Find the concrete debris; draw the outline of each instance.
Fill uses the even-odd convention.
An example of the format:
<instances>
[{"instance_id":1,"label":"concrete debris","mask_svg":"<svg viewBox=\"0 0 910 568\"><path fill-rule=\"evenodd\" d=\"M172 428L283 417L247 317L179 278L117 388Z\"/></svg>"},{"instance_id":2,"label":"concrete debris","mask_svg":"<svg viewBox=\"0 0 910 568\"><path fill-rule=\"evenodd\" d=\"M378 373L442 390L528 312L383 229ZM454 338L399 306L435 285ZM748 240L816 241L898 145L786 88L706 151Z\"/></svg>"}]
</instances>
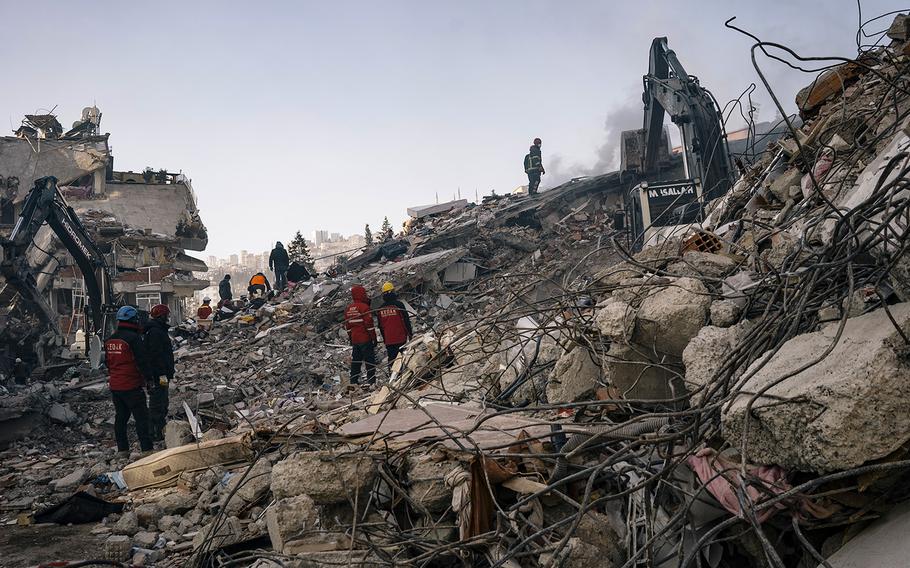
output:
<instances>
[{"instance_id":1,"label":"concrete debris","mask_svg":"<svg viewBox=\"0 0 910 568\"><path fill-rule=\"evenodd\" d=\"M711 300L708 290L701 281L691 278L677 278L668 285L649 295L643 300L637 314L638 318L634 338L637 343L657 352L679 357L688 343L706 323Z\"/></svg>"},{"instance_id":2,"label":"concrete debris","mask_svg":"<svg viewBox=\"0 0 910 568\"><path fill-rule=\"evenodd\" d=\"M236 312L198 334L193 324L173 330L179 347L164 442L150 455L116 454L105 374L78 363L45 367L21 385L0 372L0 521L12 528L49 531L48 525L27 525L37 512L66 505L73 494L124 505L79 533L112 561L173 568L189 565L312 566L625 566L817 566L821 557L840 567L874 556L869 547L900 549L901 539L883 545L879 537L903 522L896 504L910 497L908 350L910 334L910 257L908 242L910 119L908 18L900 14L878 45L808 81L796 100L801 116L777 126L778 140L740 155L739 177L727 193L705 203L704 221L664 229L660 245L644 246L627 229L627 196L643 176L639 131L625 134L628 170L578 179L534 195L512 194L417 210L403 232L260 304L235 303ZM381 356L375 385L349 384L350 346L340 321L355 282L377 297L384 281L392 280L410 315L414 334L391 365ZM29 336L29 319L13 309L6 324L21 339ZM125 236L123 223L92 213L92 224ZM680 157L667 152L662 158L668 176L683 168ZM747 132L729 143L759 141Z\"/></svg>"},{"instance_id":3,"label":"concrete debris","mask_svg":"<svg viewBox=\"0 0 910 568\"><path fill-rule=\"evenodd\" d=\"M552 375L547 384L546 390L547 400L551 403L560 403L573 402L587 398L592 394L597 387L602 385L601 376L601 368L596 355L584 347L579 346L572 350L563 354L557 362Z\"/></svg>"},{"instance_id":4,"label":"concrete debris","mask_svg":"<svg viewBox=\"0 0 910 568\"><path fill-rule=\"evenodd\" d=\"M821 473L849 469L890 454L910 439L910 416L903 410L910 393L910 385L904 379L910 374L905 337L910 331L910 304L900 304L847 320L841 334L836 324L829 324L819 331L794 337L770 355L765 364L745 372L749 379L742 387L746 394L741 394L723 414L724 436L732 445L740 446L745 427L749 430L743 450L755 463L775 463L790 468Z\"/></svg>"},{"instance_id":5,"label":"concrete debris","mask_svg":"<svg viewBox=\"0 0 910 568\"><path fill-rule=\"evenodd\" d=\"M315 532L319 526L319 515L314 501L307 494L303 494L278 500L266 511L266 521L270 540L274 549L279 552L285 552L286 546L294 540L303 538L309 532Z\"/></svg>"},{"instance_id":6,"label":"concrete debris","mask_svg":"<svg viewBox=\"0 0 910 568\"><path fill-rule=\"evenodd\" d=\"M370 455L335 454L331 452L299 452L279 462L272 468L271 479L271 491L277 499L305 494L319 504L327 504L344 502L354 498L356 494L370 488L376 473L376 467Z\"/></svg>"}]
</instances>

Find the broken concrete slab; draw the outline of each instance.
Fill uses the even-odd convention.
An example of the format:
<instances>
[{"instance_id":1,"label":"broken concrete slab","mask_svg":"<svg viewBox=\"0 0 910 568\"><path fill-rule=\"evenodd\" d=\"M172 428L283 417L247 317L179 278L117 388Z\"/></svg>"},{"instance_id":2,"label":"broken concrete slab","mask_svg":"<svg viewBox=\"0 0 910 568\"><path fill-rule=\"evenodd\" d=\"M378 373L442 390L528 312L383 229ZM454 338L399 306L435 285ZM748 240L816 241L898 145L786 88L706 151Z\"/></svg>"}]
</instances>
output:
<instances>
[{"instance_id":1,"label":"broken concrete slab","mask_svg":"<svg viewBox=\"0 0 910 568\"><path fill-rule=\"evenodd\" d=\"M363 454L337 454L325 451L298 452L275 464L271 474L271 491L279 499L304 494L308 495L318 504L346 502L354 497L356 493L367 489L371 486L376 473L376 466L371 457Z\"/></svg>"},{"instance_id":2,"label":"broken concrete slab","mask_svg":"<svg viewBox=\"0 0 910 568\"><path fill-rule=\"evenodd\" d=\"M420 506L433 513L445 511L451 505L452 491L445 483L445 477L453 468L457 467L457 463L446 461L437 462L419 457L409 456L407 460L408 466L408 479L409 483L408 494L411 499Z\"/></svg>"},{"instance_id":3,"label":"broken concrete slab","mask_svg":"<svg viewBox=\"0 0 910 568\"><path fill-rule=\"evenodd\" d=\"M737 303L726 300L716 300L711 303L710 310L710 320L712 325L719 327L729 327L735 324L739 319L743 310Z\"/></svg>"},{"instance_id":4,"label":"broken concrete slab","mask_svg":"<svg viewBox=\"0 0 910 568\"><path fill-rule=\"evenodd\" d=\"M52 481L51 484L55 491L62 492L72 491L78 487L88 476L88 470L85 468L79 468L71 473L61 478Z\"/></svg>"},{"instance_id":5,"label":"broken concrete slab","mask_svg":"<svg viewBox=\"0 0 910 568\"><path fill-rule=\"evenodd\" d=\"M627 342L634 332L636 320L636 312L632 306L620 299L611 296L605 302L598 304L594 319L594 323L600 333L614 341L621 342Z\"/></svg>"},{"instance_id":6,"label":"broken concrete slab","mask_svg":"<svg viewBox=\"0 0 910 568\"><path fill-rule=\"evenodd\" d=\"M741 394L723 414L723 436L736 447L741 446L744 427L749 423L744 453L752 463L772 463L802 471L827 472L848 469L888 455L910 439L910 415L906 410L906 402L910 397L910 364L902 335L894 328L883 308L871 313L847 320L842 336L837 340L837 324L826 325L821 331L798 336L788 341L762 366L763 357L749 368L747 374L754 373L743 386L743 393L764 393L749 407L753 394ZM901 303L888 308L905 335L910 331L910 303ZM833 350L826 352L836 340Z\"/></svg>"},{"instance_id":7,"label":"broken concrete slab","mask_svg":"<svg viewBox=\"0 0 910 568\"><path fill-rule=\"evenodd\" d=\"M592 352L583 346L575 346L572 350L565 353L559 358L546 386L547 401L552 404L575 402L589 396L599 386L606 386L603 382L600 362Z\"/></svg>"},{"instance_id":8,"label":"broken concrete slab","mask_svg":"<svg viewBox=\"0 0 910 568\"><path fill-rule=\"evenodd\" d=\"M680 260L671 264L665 270L674 276L678 276L699 278L703 277L718 278L733 272L737 267L736 261L726 255L697 251L686 251Z\"/></svg>"},{"instance_id":9,"label":"broken concrete slab","mask_svg":"<svg viewBox=\"0 0 910 568\"><path fill-rule=\"evenodd\" d=\"M697 391L712 381L730 356L736 346L743 342L754 325L749 320L731 327L725 328L714 326L705 326L689 343L683 353L683 363L685 367L685 386L690 393ZM697 400L702 400L700 395Z\"/></svg>"},{"instance_id":10,"label":"broken concrete slab","mask_svg":"<svg viewBox=\"0 0 910 568\"><path fill-rule=\"evenodd\" d=\"M291 497L280 499L266 511L266 522L272 546L276 552L285 553L286 544L319 527L319 516L317 507L313 500L307 494L302 494Z\"/></svg>"},{"instance_id":11,"label":"broken concrete slab","mask_svg":"<svg viewBox=\"0 0 910 568\"><path fill-rule=\"evenodd\" d=\"M164 435L166 448L176 448L190 443L196 441L189 422L183 421L169 421L166 425Z\"/></svg>"},{"instance_id":12,"label":"broken concrete slab","mask_svg":"<svg viewBox=\"0 0 910 568\"><path fill-rule=\"evenodd\" d=\"M690 278L679 278L673 280L670 285L660 289L643 300L638 313L638 318L634 336L635 342L658 353L665 353L679 357L692 337L703 327L707 319L711 298L707 289L701 281Z\"/></svg>"},{"instance_id":13,"label":"broken concrete slab","mask_svg":"<svg viewBox=\"0 0 910 568\"><path fill-rule=\"evenodd\" d=\"M682 395L681 366L678 358L670 356L657 356L641 346L632 344L613 343L605 358L603 369L604 380L616 388L622 397L627 399L657 401L677 398Z\"/></svg>"},{"instance_id":14,"label":"broken concrete slab","mask_svg":"<svg viewBox=\"0 0 910 568\"><path fill-rule=\"evenodd\" d=\"M73 424L78 422L78 416L70 407L69 403L54 403L48 408L47 413L48 417L55 422L63 424Z\"/></svg>"}]
</instances>

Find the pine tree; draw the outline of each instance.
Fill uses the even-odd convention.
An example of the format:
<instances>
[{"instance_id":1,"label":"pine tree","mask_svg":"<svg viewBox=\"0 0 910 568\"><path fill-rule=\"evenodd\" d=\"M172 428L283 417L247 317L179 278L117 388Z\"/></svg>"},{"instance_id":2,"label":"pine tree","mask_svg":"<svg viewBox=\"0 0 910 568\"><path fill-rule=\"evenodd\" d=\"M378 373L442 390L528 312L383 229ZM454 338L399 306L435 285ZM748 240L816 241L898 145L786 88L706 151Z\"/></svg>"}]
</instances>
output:
<instances>
[{"instance_id":1,"label":"pine tree","mask_svg":"<svg viewBox=\"0 0 910 568\"><path fill-rule=\"evenodd\" d=\"M295 261L302 264L308 268L312 268L313 263L306 241L299 230L288 245L288 253L291 261Z\"/></svg>"},{"instance_id":2,"label":"pine tree","mask_svg":"<svg viewBox=\"0 0 910 568\"><path fill-rule=\"evenodd\" d=\"M364 234L365 242L367 246L369 246L373 245L373 237L369 224L366 224Z\"/></svg>"},{"instance_id":3,"label":"pine tree","mask_svg":"<svg viewBox=\"0 0 910 568\"><path fill-rule=\"evenodd\" d=\"M385 217L381 228L383 241L391 240L394 236L393 230L389 221L387 217Z\"/></svg>"}]
</instances>

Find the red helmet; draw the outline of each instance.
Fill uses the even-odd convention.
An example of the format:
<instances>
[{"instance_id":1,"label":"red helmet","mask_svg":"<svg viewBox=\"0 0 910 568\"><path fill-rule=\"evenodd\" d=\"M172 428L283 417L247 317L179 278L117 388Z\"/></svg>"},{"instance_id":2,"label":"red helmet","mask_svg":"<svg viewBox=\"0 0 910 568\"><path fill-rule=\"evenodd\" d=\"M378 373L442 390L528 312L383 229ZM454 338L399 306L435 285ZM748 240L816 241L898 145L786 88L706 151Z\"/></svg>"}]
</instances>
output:
<instances>
[{"instance_id":1,"label":"red helmet","mask_svg":"<svg viewBox=\"0 0 910 568\"><path fill-rule=\"evenodd\" d=\"M541 144L542 142L540 138L536 138L533 140L533 144L538 145L536 144Z\"/></svg>"},{"instance_id":2,"label":"red helmet","mask_svg":"<svg viewBox=\"0 0 910 568\"><path fill-rule=\"evenodd\" d=\"M166 317L170 314L170 310L168 306L163 304L158 304L151 308L150 313L151 318L157 318Z\"/></svg>"}]
</instances>

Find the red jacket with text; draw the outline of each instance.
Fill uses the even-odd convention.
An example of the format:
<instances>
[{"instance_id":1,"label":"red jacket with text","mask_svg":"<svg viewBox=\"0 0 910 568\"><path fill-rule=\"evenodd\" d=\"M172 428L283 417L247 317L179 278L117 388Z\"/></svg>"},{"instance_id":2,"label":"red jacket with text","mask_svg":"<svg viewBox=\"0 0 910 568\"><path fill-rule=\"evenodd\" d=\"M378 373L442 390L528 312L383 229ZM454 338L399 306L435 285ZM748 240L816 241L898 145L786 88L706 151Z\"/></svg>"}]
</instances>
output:
<instances>
[{"instance_id":1,"label":"red jacket with text","mask_svg":"<svg viewBox=\"0 0 910 568\"><path fill-rule=\"evenodd\" d=\"M383 340L386 345L401 345L405 343L410 339L412 332L410 320L406 309L404 305L392 291L383 295L384 304L378 310L378 321Z\"/></svg>"},{"instance_id":2,"label":"red jacket with text","mask_svg":"<svg viewBox=\"0 0 910 568\"><path fill-rule=\"evenodd\" d=\"M364 287L359 285L354 285L351 290L353 302L347 306L344 313L345 323L345 327L348 333L350 340L353 345L360 345L376 341L376 333L374 327L374 323L370 308L369 301Z\"/></svg>"},{"instance_id":3,"label":"red jacket with text","mask_svg":"<svg viewBox=\"0 0 910 568\"><path fill-rule=\"evenodd\" d=\"M147 357L139 325L128 322L119 322L117 331L105 341L106 362L109 375L109 383L111 391L125 391L138 389L143 387L149 377L149 368L147 364Z\"/></svg>"}]
</instances>

